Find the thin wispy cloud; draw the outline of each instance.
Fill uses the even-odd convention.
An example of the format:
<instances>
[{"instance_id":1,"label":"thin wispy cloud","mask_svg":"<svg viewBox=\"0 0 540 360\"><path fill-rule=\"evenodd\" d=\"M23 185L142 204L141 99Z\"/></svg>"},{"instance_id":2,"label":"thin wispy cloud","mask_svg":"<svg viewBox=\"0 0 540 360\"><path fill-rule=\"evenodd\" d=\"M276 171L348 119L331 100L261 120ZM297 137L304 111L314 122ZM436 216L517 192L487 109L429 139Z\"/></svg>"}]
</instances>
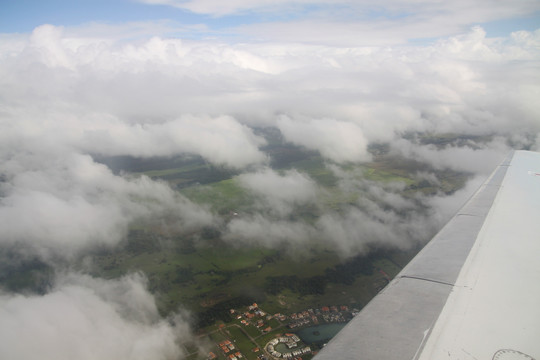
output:
<instances>
[{"instance_id":1,"label":"thin wispy cloud","mask_svg":"<svg viewBox=\"0 0 540 360\"><path fill-rule=\"evenodd\" d=\"M318 1L314 0L298 1L230 1L226 2L209 0L144 0L148 4L169 6L197 14L224 19L231 18L221 29L245 39L265 41L298 42L331 45L379 45L405 43L415 39L429 39L456 34L476 25L493 22L503 19L517 19L537 14L540 10L540 5L535 1L522 1L518 2L485 0L472 2L468 1L446 2L424 1L405 2L390 0L374 3L370 1Z\"/></svg>"}]
</instances>

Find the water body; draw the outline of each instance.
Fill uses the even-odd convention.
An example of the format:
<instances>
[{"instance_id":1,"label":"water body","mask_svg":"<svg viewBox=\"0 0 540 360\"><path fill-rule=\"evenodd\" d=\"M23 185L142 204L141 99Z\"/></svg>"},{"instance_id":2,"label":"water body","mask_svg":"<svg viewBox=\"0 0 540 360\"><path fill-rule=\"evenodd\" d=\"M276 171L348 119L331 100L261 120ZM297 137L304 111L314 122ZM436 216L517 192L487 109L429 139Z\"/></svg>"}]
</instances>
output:
<instances>
[{"instance_id":1,"label":"water body","mask_svg":"<svg viewBox=\"0 0 540 360\"><path fill-rule=\"evenodd\" d=\"M309 344L316 342L325 342L329 340L335 336L347 323L331 323L329 324L323 324L310 327L299 330L297 334L304 342Z\"/></svg>"}]
</instances>

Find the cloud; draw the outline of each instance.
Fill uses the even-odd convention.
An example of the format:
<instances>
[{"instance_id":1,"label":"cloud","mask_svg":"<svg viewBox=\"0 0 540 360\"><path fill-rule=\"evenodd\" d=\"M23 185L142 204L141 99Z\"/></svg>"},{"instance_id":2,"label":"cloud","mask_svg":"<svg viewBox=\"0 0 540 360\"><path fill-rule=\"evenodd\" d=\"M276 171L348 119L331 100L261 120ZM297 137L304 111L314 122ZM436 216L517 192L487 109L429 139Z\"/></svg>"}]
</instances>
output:
<instances>
[{"instance_id":1,"label":"cloud","mask_svg":"<svg viewBox=\"0 0 540 360\"><path fill-rule=\"evenodd\" d=\"M299 246L306 246L310 239L315 240L315 229L309 225L300 222L276 219L258 214L250 216L246 216L234 219L228 224L223 238L234 245L245 244L275 248L284 247L290 249Z\"/></svg>"},{"instance_id":2,"label":"cloud","mask_svg":"<svg viewBox=\"0 0 540 360\"><path fill-rule=\"evenodd\" d=\"M360 191L360 197L354 203L341 206L340 210L325 209L314 222L299 219L291 220L263 214L245 215L235 218L227 224L224 239L234 245L245 244L275 248L285 248L294 253L305 251L307 247L318 244L335 251L345 258L361 253L366 253L375 248L390 248L409 249L413 246L427 242L461 205L471 193L471 189L450 196L442 195L431 197L406 198L399 194L396 189L382 188L373 183Z\"/></svg>"},{"instance_id":3,"label":"cloud","mask_svg":"<svg viewBox=\"0 0 540 360\"><path fill-rule=\"evenodd\" d=\"M186 355L177 342L191 340L189 326L185 320L181 322L178 317L174 327L159 316L152 294L147 291L144 277L137 274L131 275L115 280L104 280L78 274L70 274L59 278L53 288L45 295L20 295L0 293L0 357L7 359L35 359L37 353L43 359L149 359L178 359Z\"/></svg>"},{"instance_id":4,"label":"cloud","mask_svg":"<svg viewBox=\"0 0 540 360\"><path fill-rule=\"evenodd\" d=\"M4 246L16 246L22 251L38 255L47 260L52 256L64 258L69 258L97 245L114 246L124 239L131 224L136 221L140 221L184 231L212 223L213 217L207 211L187 200L164 183L155 182L146 177L128 178L115 175L103 165L95 163L88 155L64 154L55 151L51 152L29 153L22 150L16 154L3 153L2 160L4 164L4 181L0 185L2 196L0 200L0 225L3 229L0 244Z\"/></svg>"},{"instance_id":5,"label":"cloud","mask_svg":"<svg viewBox=\"0 0 540 360\"><path fill-rule=\"evenodd\" d=\"M98 138L96 144L112 151L137 154L194 151L213 161L236 167L265 160L257 151L262 141L241 125L279 125L296 142L312 148L326 146L325 153L334 158L355 157L364 159L363 144L367 141L389 141L406 131L417 131L483 133L539 132L537 119L540 110L535 99L538 92L538 75L534 70L538 57L539 32L518 32L505 39L489 39L481 28L425 46L394 47L376 46L316 46L305 44L263 43L226 44L213 41L192 41L152 37L147 40L133 41L77 36L75 30L46 26L36 29L30 39L21 39L22 45L6 44L1 68L4 112L10 120L26 125L60 133L77 144L84 141L87 148ZM317 145L315 140L299 139L302 124L319 128L317 135L328 141L321 132L330 131L328 138L339 137L341 143L332 154L333 143ZM216 142L196 142L196 137L217 136L210 129L221 125L227 135ZM116 139L99 138L99 132L118 131L132 142L112 144ZM246 156L236 160L239 145L246 147ZM351 143L352 134L357 134L358 144ZM136 146L137 140L146 146Z\"/></svg>"},{"instance_id":6,"label":"cloud","mask_svg":"<svg viewBox=\"0 0 540 360\"><path fill-rule=\"evenodd\" d=\"M234 168L241 168L266 161L266 156L257 148L264 144L264 139L254 135L251 129L237 122L233 117L223 116L215 118L203 117L185 116L181 118L157 124L127 124L117 119L105 119L99 123L94 122L91 127L83 132L75 145L81 147L87 152L108 155L129 155L137 157L171 156L177 154L185 153L198 154L210 162Z\"/></svg>"},{"instance_id":7,"label":"cloud","mask_svg":"<svg viewBox=\"0 0 540 360\"><path fill-rule=\"evenodd\" d=\"M316 227L319 235L327 245L346 258L359 253L366 253L375 248L409 249L416 245L426 243L449 218L438 213L440 209L432 206L439 203L433 201L429 207L426 200L415 204L413 200L403 198L394 193L383 200L362 199L357 204L337 213L325 213L317 220ZM448 201L446 210L457 202ZM394 207L389 207L390 203L385 204L384 200L389 200Z\"/></svg>"},{"instance_id":8,"label":"cloud","mask_svg":"<svg viewBox=\"0 0 540 360\"><path fill-rule=\"evenodd\" d=\"M427 0L409 3L393 0L387 0L381 1L375 6L367 0L360 1L342 0L335 1L325 0L264 0L254 3L248 0L239 0L231 1L225 4L218 0L140 0L142 3L168 5L198 13L220 16L250 11L255 12L259 11L266 12L272 11L277 12L292 8L301 9L306 15L321 9L333 6L334 11L332 15L336 16L336 13L355 10L361 19L365 19L365 13L369 14L375 9L379 10L379 16L384 18L384 14L406 14L410 17L417 13L419 18L423 18L425 14L444 14L467 13L467 19L476 18L483 22L505 16L512 16L528 14L539 7L534 1L524 1L517 5L509 3L490 0L481 1L477 3L471 3L463 0L457 1L452 6L448 4L439 2L435 3Z\"/></svg>"},{"instance_id":9,"label":"cloud","mask_svg":"<svg viewBox=\"0 0 540 360\"><path fill-rule=\"evenodd\" d=\"M367 141L362 131L362 129L353 123L330 119L294 120L288 117L282 116L277 121L277 125L286 140L313 150L317 150L326 158L339 162L362 162L367 161L371 158L367 151Z\"/></svg>"},{"instance_id":10,"label":"cloud","mask_svg":"<svg viewBox=\"0 0 540 360\"><path fill-rule=\"evenodd\" d=\"M423 196L419 195L414 197L406 196L404 192L406 185L401 182L380 183L368 180L364 176L362 170L345 170L333 164L330 168L338 179L337 186L343 196L350 200L335 209L325 211L317 220L315 224L318 236L344 257L360 253L365 253L373 248L384 247L407 249L414 245L427 241L441 223L431 217L428 205Z\"/></svg>"},{"instance_id":11,"label":"cloud","mask_svg":"<svg viewBox=\"0 0 540 360\"><path fill-rule=\"evenodd\" d=\"M429 165L435 169L441 170L448 169L475 174L486 175L492 172L499 163L510 153L511 149L503 138L497 138L484 144L471 141L468 145L463 146L451 145L439 149L434 145L420 145L404 139L398 140L392 143L392 150L394 153Z\"/></svg>"},{"instance_id":12,"label":"cloud","mask_svg":"<svg viewBox=\"0 0 540 360\"><path fill-rule=\"evenodd\" d=\"M333 172L337 179L337 187L329 193L318 191L316 198L309 198L313 205L307 218L300 212L277 211L283 206L274 196L272 185L284 181L284 179L275 180L276 173L267 174L259 171L255 177L251 175L247 178L260 188L259 192L267 200L252 214L241 214L230 221L226 226L224 238L233 245L245 244L275 248L286 248L291 253L302 253L302 249L312 246L322 246L335 251L343 257L353 256L359 253L366 253L375 248L390 248L409 249L413 246L426 243L451 217L476 189L487 175L477 176L462 189L450 195L441 192L430 196L419 193L412 195L406 191L408 186L400 181L384 183L367 180L361 169L343 168L337 165L329 165L329 169ZM418 174L418 178L440 185L440 181L433 173L425 171ZM271 181L270 190L264 185ZM289 217L295 213L294 220ZM287 194L287 190L278 196Z\"/></svg>"},{"instance_id":13,"label":"cloud","mask_svg":"<svg viewBox=\"0 0 540 360\"><path fill-rule=\"evenodd\" d=\"M277 126L285 140L319 152L324 158L339 163L369 161L368 143L390 142L395 152L440 168L486 173L511 145L533 149L540 132L538 101L540 78L535 70L539 57L540 32L518 32L507 38L492 39L480 28L424 46L379 47L347 47L284 43L251 43L235 44L153 37L136 40L99 35L48 25L37 28L32 34L0 41L1 153L2 171L0 220L6 229L3 244L25 243L44 256L57 252L73 255L95 244L117 244L133 221L165 218L167 226L191 228L214 221L212 215L181 197L166 185L149 179L114 175L104 167L93 162L88 155L174 156L186 153L197 154L212 163L241 170L266 163L262 148L266 142L248 126ZM257 211L271 213L279 222L297 206L313 204L314 188L308 179L293 171L279 176L270 171L250 173L238 177L261 198ZM415 132L443 132L497 136L492 143L440 149L403 140L403 134Z\"/></svg>"},{"instance_id":14,"label":"cloud","mask_svg":"<svg viewBox=\"0 0 540 360\"><path fill-rule=\"evenodd\" d=\"M140 0L140 2L151 4L169 5L177 8L184 9L197 13L218 16L232 15L245 12L270 11L276 11L297 6L316 4L324 4L326 1L300 0L291 1L283 0L262 0L255 3L244 0L238 0L230 1L226 3L213 0ZM337 1L334 3L346 3L346 1Z\"/></svg>"},{"instance_id":15,"label":"cloud","mask_svg":"<svg viewBox=\"0 0 540 360\"><path fill-rule=\"evenodd\" d=\"M378 2L343 0L335 1L321 0L272 1L268 0L256 1L240 0L224 2L217 0L141 0L140 3L166 5L194 13L213 17L234 18L234 22L226 28L227 34L235 34L243 39L273 41L283 43L303 43L350 46L367 45L376 46L406 43L412 39L435 38L454 35L464 31L472 26L504 19L527 17L539 11L540 7L535 0L522 1L518 4L491 0L486 0L473 2L461 0L450 3L425 0L410 2L387 0ZM244 20L243 16L249 16L249 21Z\"/></svg>"},{"instance_id":16,"label":"cloud","mask_svg":"<svg viewBox=\"0 0 540 360\"><path fill-rule=\"evenodd\" d=\"M257 172L241 174L237 178L240 184L252 191L257 196L261 197L263 203L259 205L264 209L269 209L282 217L292 213L296 206L311 204L316 203L318 190L316 183L306 175L300 173L296 170L290 170L285 172L281 175L269 168Z\"/></svg>"}]
</instances>

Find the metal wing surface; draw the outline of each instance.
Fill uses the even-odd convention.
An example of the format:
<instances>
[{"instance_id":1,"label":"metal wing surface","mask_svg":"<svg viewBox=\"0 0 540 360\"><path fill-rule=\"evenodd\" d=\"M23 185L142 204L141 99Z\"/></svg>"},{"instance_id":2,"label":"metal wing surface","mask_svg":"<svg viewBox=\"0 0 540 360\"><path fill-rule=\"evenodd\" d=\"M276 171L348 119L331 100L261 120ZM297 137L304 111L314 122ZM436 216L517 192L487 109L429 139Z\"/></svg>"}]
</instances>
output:
<instances>
[{"instance_id":1,"label":"metal wing surface","mask_svg":"<svg viewBox=\"0 0 540 360\"><path fill-rule=\"evenodd\" d=\"M421 360L444 359L491 359L495 360L532 359L540 360L540 152L516 151L509 156L451 220L395 278L316 356L315 360L359 359L376 360L417 359Z\"/></svg>"}]
</instances>

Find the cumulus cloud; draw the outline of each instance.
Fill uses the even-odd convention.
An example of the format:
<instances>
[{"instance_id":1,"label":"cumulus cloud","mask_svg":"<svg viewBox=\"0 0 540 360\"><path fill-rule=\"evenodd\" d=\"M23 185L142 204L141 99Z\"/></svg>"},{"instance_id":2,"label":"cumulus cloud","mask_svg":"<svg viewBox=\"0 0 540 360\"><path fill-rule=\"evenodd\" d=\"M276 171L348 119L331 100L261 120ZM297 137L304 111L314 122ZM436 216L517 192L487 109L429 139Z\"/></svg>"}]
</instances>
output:
<instances>
[{"instance_id":1,"label":"cumulus cloud","mask_svg":"<svg viewBox=\"0 0 540 360\"><path fill-rule=\"evenodd\" d=\"M479 175L468 181L466 186L451 195L440 193L430 196L417 194L412 197L403 194L404 184L399 182L382 184L366 180L353 174L337 173L340 178L340 187L345 191L359 194L358 200L339 211L328 211L321 215L314 226L318 237L345 257L360 253L365 253L375 248L392 248L407 249L426 242L450 219L486 179L487 174ZM433 182L439 181L432 174L425 173L418 175Z\"/></svg>"},{"instance_id":2,"label":"cumulus cloud","mask_svg":"<svg viewBox=\"0 0 540 360\"><path fill-rule=\"evenodd\" d=\"M303 120L295 121L288 117L282 116L277 121L277 125L287 140L298 145L304 146L309 149L317 150L326 158L339 162L365 162L371 158L367 151L367 141L360 127L353 123L349 122L340 121L333 119L321 119Z\"/></svg>"},{"instance_id":3,"label":"cumulus cloud","mask_svg":"<svg viewBox=\"0 0 540 360\"><path fill-rule=\"evenodd\" d=\"M78 274L60 276L54 287L45 295L20 295L0 293L0 357L7 359L35 359L37 354L44 359L164 359L177 359L186 355L179 345L179 340L185 341L189 339L190 332L188 323L177 318L174 326L159 316L153 297L147 290L144 277L137 274L124 277L117 280L101 280Z\"/></svg>"},{"instance_id":4,"label":"cumulus cloud","mask_svg":"<svg viewBox=\"0 0 540 360\"><path fill-rule=\"evenodd\" d=\"M247 178L261 188L259 192L270 198L261 206L255 214L241 214L230 221L226 226L224 238L232 244L245 244L293 250L301 249L316 244L332 249L342 256L347 257L362 253L366 253L375 248L395 248L406 249L427 242L451 217L479 186L487 174L476 176L462 189L450 195L440 192L433 195L407 194L407 185L400 181L381 183L366 179L361 168L357 169L349 169L336 165L327 165L337 178L336 188L330 193L319 191L317 197L310 200L315 206L310 209L308 217L296 216L292 221L289 212L281 212L274 210L280 206L272 203L273 189L265 189L265 179L261 178L263 172ZM424 171L416 174L417 178L439 186L439 180L433 172ZM277 175L267 175L269 179ZM281 179L273 184L285 181Z\"/></svg>"},{"instance_id":5,"label":"cumulus cloud","mask_svg":"<svg viewBox=\"0 0 540 360\"><path fill-rule=\"evenodd\" d=\"M1 197L0 202L0 225L2 229L1 244L5 246L19 245L22 250L48 259L52 255L69 258L96 245L116 245L124 238L130 225L135 221L146 221L150 224L156 223L175 228L179 231L198 227L213 222L212 215L183 197L164 183L155 182L146 177L128 178L114 175L106 166L96 163L87 155L54 152L29 153L24 151L16 154L4 153L2 157L4 182L0 184Z\"/></svg>"},{"instance_id":6,"label":"cumulus cloud","mask_svg":"<svg viewBox=\"0 0 540 360\"><path fill-rule=\"evenodd\" d=\"M309 240L317 240L315 233L315 229L311 226L305 223L267 217L260 214L242 217L233 219L227 226L224 238L232 244L247 244L274 248L285 247L290 249L299 246L305 246Z\"/></svg>"},{"instance_id":7,"label":"cumulus cloud","mask_svg":"<svg viewBox=\"0 0 540 360\"><path fill-rule=\"evenodd\" d=\"M284 248L295 250L304 249L309 245L320 244L335 251L344 258L367 252L375 248L391 248L408 249L415 245L422 244L429 240L471 194L471 188L450 196L440 195L430 198L407 199L396 193L372 185L357 201L344 207L338 211L327 209L313 223L297 219L293 221L260 214L244 216L233 219L227 226L224 238L234 245L245 244L263 246L271 248Z\"/></svg>"},{"instance_id":8,"label":"cumulus cloud","mask_svg":"<svg viewBox=\"0 0 540 360\"><path fill-rule=\"evenodd\" d=\"M281 175L273 170L268 168L254 173L246 173L238 176L238 180L240 184L252 191L257 196L261 198L263 209L266 208L280 216L284 216L291 213L296 205L314 204L317 199L317 185L312 179L296 170L290 170Z\"/></svg>"},{"instance_id":9,"label":"cumulus cloud","mask_svg":"<svg viewBox=\"0 0 540 360\"><path fill-rule=\"evenodd\" d=\"M463 146L450 145L439 149L434 145L420 145L404 139L400 139L392 143L392 149L396 154L428 164L436 170L451 169L456 171L467 172L473 174L484 175L488 174L508 155L511 150L503 138L496 138L488 143L478 143L471 141L467 145Z\"/></svg>"},{"instance_id":10,"label":"cumulus cloud","mask_svg":"<svg viewBox=\"0 0 540 360\"><path fill-rule=\"evenodd\" d=\"M198 154L211 163L241 170L267 162L262 150L266 142L249 127L277 126L286 141L320 152L323 157L337 163L370 161L369 142L390 142L394 153L426 163L435 168L487 173L511 146L535 149L540 132L538 96L540 80L536 69L539 57L540 32L521 31L504 38L488 38L480 27L424 46L400 46L350 47L264 42L239 44L154 37L132 40L79 29L46 25L36 28L32 34L0 39L1 153L2 161L1 210L4 229L3 244L30 243L38 253L49 254L64 248L71 255L95 243L117 244L133 220L163 216L180 228L212 223L212 216L162 184L143 177L138 179L115 175L89 158L88 154L144 156L173 156L185 153ZM270 212L275 221L283 221L297 206L314 204L316 189L311 181L299 173L290 172L279 175L269 170L241 175L239 180L260 198L258 212ZM435 147L401 139L403 134L428 131L496 136L490 143Z\"/></svg>"},{"instance_id":11,"label":"cumulus cloud","mask_svg":"<svg viewBox=\"0 0 540 360\"><path fill-rule=\"evenodd\" d=\"M263 162L267 159L257 148L264 143L263 139L253 134L252 130L241 124L231 117L225 116L214 118L186 116L178 119L156 124L138 124L130 125L116 119L108 119L98 124L94 122L91 128L84 131L76 144L88 152L107 155L129 155L137 157L170 156L175 154L186 153L198 154L210 162L234 168L241 168Z\"/></svg>"},{"instance_id":12,"label":"cumulus cloud","mask_svg":"<svg viewBox=\"0 0 540 360\"><path fill-rule=\"evenodd\" d=\"M538 75L534 65L538 60L539 32L518 32L507 38L492 39L480 28L424 46L396 47L343 47L300 44L263 43L226 44L213 41L192 41L154 37L136 42L78 36L75 30L47 25L36 29L31 37L2 42L1 92L5 100L3 111L10 121L25 119L26 130L48 129L47 135L58 133L90 148L93 143L111 151L145 155L151 151L160 154L188 151L198 153L210 161L238 167L265 160L258 149L263 142L242 125L278 125L291 141L316 149L333 159L366 159L365 143L371 141L390 141L406 131L428 131L464 133L538 133ZM109 130L125 136L125 141L104 134ZM233 152L241 146L246 149L244 158ZM226 136L221 137L210 130L218 127ZM313 129L305 137L303 126ZM307 136L321 136L321 142ZM204 143L193 139L213 139Z\"/></svg>"}]
</instances>

